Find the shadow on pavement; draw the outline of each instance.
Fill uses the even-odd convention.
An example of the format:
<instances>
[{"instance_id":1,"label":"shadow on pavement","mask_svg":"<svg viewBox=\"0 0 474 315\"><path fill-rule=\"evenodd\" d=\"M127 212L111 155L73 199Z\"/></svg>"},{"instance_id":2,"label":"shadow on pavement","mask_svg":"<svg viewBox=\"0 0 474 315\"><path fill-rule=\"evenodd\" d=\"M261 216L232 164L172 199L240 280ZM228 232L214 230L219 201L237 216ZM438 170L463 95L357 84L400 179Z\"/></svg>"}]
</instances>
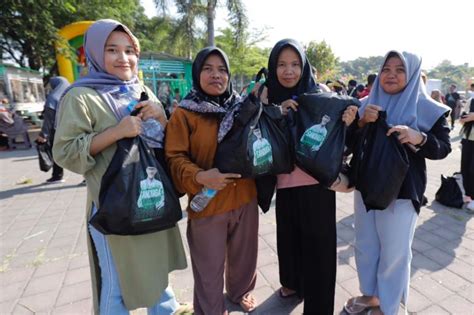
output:
<instances>
[{"instance_id":1,"label":"shadow on pavement","mask_svg":"<svg viewBox=\"0 0 474 315\"><path fill-rule=\"evenodd\" d=\"M425 221L416 228L414 242L412 247L414 255L412 265L412 274L420 269L432 271L436 271L444 269L450 265L456 258L462 257L462 254L456 254L456 250L461 244L466 228L468 221L472 218L472 214L463 209L450 208L440 204L434 200L430 205L421 209L421 211L431 211L435 214L431 218Z\"/></svg>"},{"instance_id":2,"label":"shadow on pavement","mask_svg":"<svg viewBox=\"0 0 474 315\"><path fill-rule=\"evenodd\" d=\"M29 194L39 193L43 192L61 190L81 187L79 184L63 185L58 186L57 184L52 184L42 183L34 185L27 186L23 186L16 188L0 192L0 199L10 198L16 195Z\"/></svg>"}]
</instances>

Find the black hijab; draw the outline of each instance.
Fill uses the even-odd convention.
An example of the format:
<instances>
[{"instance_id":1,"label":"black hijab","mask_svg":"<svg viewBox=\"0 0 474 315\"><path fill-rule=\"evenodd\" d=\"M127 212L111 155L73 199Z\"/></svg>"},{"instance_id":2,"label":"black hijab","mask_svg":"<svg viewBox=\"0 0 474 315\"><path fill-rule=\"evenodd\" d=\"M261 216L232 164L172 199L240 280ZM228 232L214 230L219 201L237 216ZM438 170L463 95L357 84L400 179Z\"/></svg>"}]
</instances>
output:
<instances>
[{"instance_id":1,"label":"black hijab","mask_svg":"<svg viewBox=\"0 0 474 315\"><path fill-rule=\"evenodd\" d=\"M296 40L290 39L283 39L276 43L271 52L268 64L268 77L266 83L268 90L268 98L269 104L279 104L284 101L298 95L308 92L312 92L318 90L318 86L314 79L310 63L305 54L303 48ZM282 50L287 47L293 48L300 58L302 69L301 78L295 87L291 88L284 88L279 82L277 76L277 66L278 58Z\"/></svg>"},{"instance_id":2,"label":"black hijab","mask_svg":"<svg viewBox=\"0 0 474 315\"><path fill-rule=\"evenodd\" d=\"M212 103L216 103L220 106L224 106L229 98L233 95L232 85L230 79L231 77L230 66L228 58L224 51L214 46L210 46L202 49L196 56L192 66L193 91L189 94L194 94L193 97L197 97L202 101L206 101ZM211 96L205 93L202 89L200 83L200 76L205 60L211 55L217 55L221 57L226 67L229 78L227 86L225 91L222 95L216 96Z\"/></svg>"},{"instance_id":3,"label":"black hijab","mask_svg":"<svg viewBox=\"0 0 474 315\"><path fill-rule=\"evenodd\" d=\"M217 139L219 143L231 128L232 127L235 113L240 109L240 96L233 91L230 81L230 68L227 55L220 49L216 47L206 47L199 52L195 58L192 68L193 88L184 98L179 105L180 107L193 112L204 114L216 115L221 118ZM217 96L212 96L205 93L202 89L200 83L200 75L205 61L211 54L216 54L222 58L226 67L229 78L228 84L224 94Z\"/></svg>"}]
</instances>

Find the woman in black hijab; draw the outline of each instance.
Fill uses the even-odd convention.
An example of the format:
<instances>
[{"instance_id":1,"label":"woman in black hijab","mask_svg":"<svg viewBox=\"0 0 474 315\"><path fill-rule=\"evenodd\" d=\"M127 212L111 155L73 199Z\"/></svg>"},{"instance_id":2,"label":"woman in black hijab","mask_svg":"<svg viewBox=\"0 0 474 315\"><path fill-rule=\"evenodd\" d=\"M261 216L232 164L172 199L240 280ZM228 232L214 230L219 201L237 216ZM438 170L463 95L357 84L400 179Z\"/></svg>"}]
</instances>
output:
<instances>
[{"instance_id":1,"label":"woman in black hijab","mask_svg":"<svg viewBox=\"0 0 474 315\"><path fill-rule=\"evenodd\" d=\"M258 214L255 183L253 179L244 179L238 174L222 173L212 166L217 146L231 127L239 96L233 92L230 82L230 71L228 59L223 51L215 47L207 47L199 52L193 64L193 89L181 102L174 112L167 126L165 152L173 180L178 191L187 194L189 200L205 189L212 190L216 193L202 211L197 212L188 206L187 236L192 263L194 280L194 312L198 315L214 315L227 313L224 301L224 272L227 296L233 302L239 304L246 313L256 308L256 301L250 292L255 288L258 241Z\"/></svg>"},{"instance_id":2,"label":"woman in black hijab","mask_svg":"<svg viewBox=\"0 0 474 315\"><path fill-rule=\"evenodd\" d=\"M281 287L279 293L281 297L286 298L295 295L304 300L304 314L333 314L336 273L336 243L335 192L319 185L317 180L296 166L294 171L289 174L278 175L276 203L277 235L277 245ZM310 64L300 44L293 39L285 39L278 42L271 51L268 66L269 73L266 85L268 89L268 103L280 105L283 114L287 114L289 110L297 111L298 104L295 100L298 95L310 92L320 92L319 86L314 80ZM343 116L343 120L349 125L355 119L356 108L348 107Z\"/></svg>"}]
</instances>

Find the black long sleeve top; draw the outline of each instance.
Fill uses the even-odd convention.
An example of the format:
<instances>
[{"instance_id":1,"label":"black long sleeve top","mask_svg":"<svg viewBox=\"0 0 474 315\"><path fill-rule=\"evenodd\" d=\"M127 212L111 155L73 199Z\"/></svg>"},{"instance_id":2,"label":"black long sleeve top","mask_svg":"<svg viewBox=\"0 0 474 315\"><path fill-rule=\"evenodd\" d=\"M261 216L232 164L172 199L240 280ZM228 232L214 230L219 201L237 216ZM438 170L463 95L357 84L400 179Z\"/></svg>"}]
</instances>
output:
<instances>
[{"instance_id":1,"label":"black long sleeve top","mask_svg":"<svg viewBox=\"0 0 474 315\"><path fill-rule=\"evenodd\" d=\"M416 152L407 147L407 151L410 164L408 171L399 193L398 199L408 199L412 200L415 210L419 213L423 196L426 189L427 180L426 167L426 163L425 159L438 160L445 158L451 151L451 146L449 133L450 129L445 116L441 116L427 133L427 142Z\"/></svg>"}]
</instances>

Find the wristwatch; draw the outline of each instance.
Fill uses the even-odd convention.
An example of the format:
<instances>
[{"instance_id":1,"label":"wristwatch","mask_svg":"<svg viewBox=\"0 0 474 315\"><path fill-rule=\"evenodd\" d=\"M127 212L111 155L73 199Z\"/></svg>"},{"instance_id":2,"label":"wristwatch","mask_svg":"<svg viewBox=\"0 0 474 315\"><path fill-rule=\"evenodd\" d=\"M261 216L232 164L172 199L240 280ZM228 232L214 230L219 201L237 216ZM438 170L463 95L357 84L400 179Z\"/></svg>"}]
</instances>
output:
<instances>
[{"instance_id":1,"label":"wristwatch","mask_svg":"<svg viewBox=\"0 0 474 315\"><path fill-rule=\"evenodd\" d=\"M419 149L420 148L427 142L427 138L428 138L427 134L423 132L420 132L423 138L422 141L418 144L414 146Z\"/></svg>"}]
</instances>

